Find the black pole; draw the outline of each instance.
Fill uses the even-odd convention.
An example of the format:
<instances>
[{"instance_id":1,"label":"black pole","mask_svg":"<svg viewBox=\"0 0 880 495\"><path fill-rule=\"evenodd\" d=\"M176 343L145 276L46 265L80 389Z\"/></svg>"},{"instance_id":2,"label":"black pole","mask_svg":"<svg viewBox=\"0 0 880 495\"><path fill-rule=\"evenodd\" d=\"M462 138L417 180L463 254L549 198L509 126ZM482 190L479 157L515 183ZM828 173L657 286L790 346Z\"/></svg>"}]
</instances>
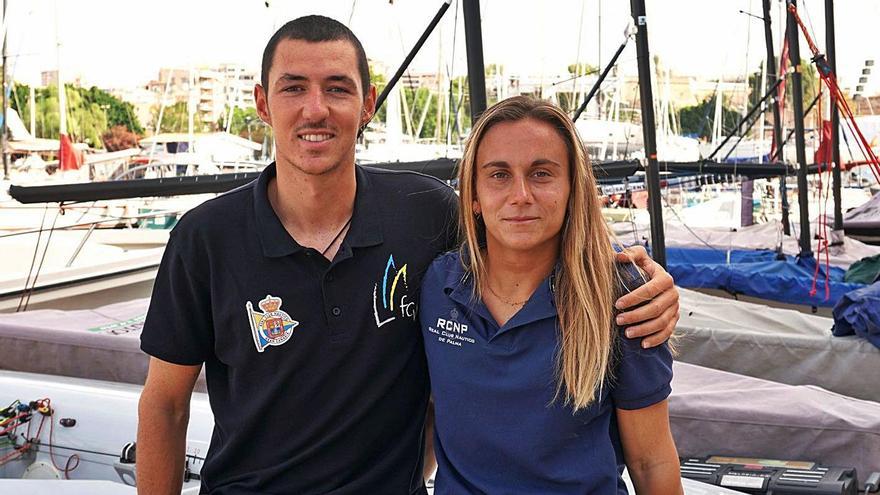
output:
<instances>
[{"instance_id":1,"label":"black pole","mask_svg":"<svg viewBox=\"0 0 880 495\"><path fill-rule=\"evenodd\" d=\"M5 29L3 33L2 54L2 83L2 126L0 126L0 154L2 154L2 159L4 175L4 179L9 179L9 165L7 151L7 133L8 129L7 120L8 114L7 109L8 105L6 88L7 84L6 78L7 74L7 35ZM2 14L4 19L6 19L7 13L7 0L3 0L2 5L3 9ZM35 110L31 109L32 113Z\"/></svg>"},{"instance_id":2,"label":"black pole","mask_svg":"<svg viewBox=\"0 0 880 495\"><path fill-rule=\"evenodd\" d=\"M832 158L834 165L832 177L833 178L834 218L833 231L843 231L841 188L841 166L839 143L839 117L837 105L832 102L830 110L831 114L832 138L831 142L832 150ZM833 0L825 0L826 26L826 42L827 60L834 74L837 75L836 62L836 52L835 33ZM833 238L836 244L836 239Z\"/></svg>"},{"instance_id":3,"label":"black pole","mask_svg":"<svg viewBox=\"0 0 880 495\"><path fill-rule=\"evenodd\" d=\"M580 105L572 119L572 120L576 122L600 87L602 83L616 63L617 60L626 46L629 40L629 36L628 35L624 42L620 46L593 86L582 104Z\"/></svg>"},{"instance_id":4,"label":"black pole","mask_svg":"<svg viewBox=\"0 0 880 495\"><path fill-rule=\"evenodd\" d=\"M659 168L657 157L656 132L651 81L651 74L646 15L645 0L631 0L631 8L633 20L637 29L636 40L642 124L646 162L646 178L648 189L648 207L650 216L652 257L661 266L666 267L665 243L660 193Z\"/></svg>"},{"instance_id":5,"label":"black pole","mask_svg":"<svg viewBox=\"0 0 880 495\"><path fill-rule=\"evenodd\" d=\"M816 96L808 107L804 110L804 114L805 118L810 114L815 107L821 97L821 93ZM795 130L791 129L783 140L783 145L788 143L795 134ZM772 162L779 161L783 161L778 155L778 153L774 153L771 157L769 161Z\"/></svg>"},{"instance_id":6,"label":"black pole","mask_svg":"<svg viewBox=\"0 0 880 495\"><path fill-rule=\"evenodd\" d=\"M470 100L471 120L472 126L487 107L484 65L480 15L479 0L463 0L463 11L465 28L468 69L468 80Z\"/></svg>"},{"instance_id":7,"label":"black pole","mask_svg":"<svg viewBox=\"0 0 880 495\"><path fill-rule=\"evenodd\" d=\"M786 0L787 24L787 33L789 45L789 58L792 69L792 95L795 125L795 142L798 165L797 177L798 185L798 197L801 232L799 238L800 252L799 256L803 258L809 258L813 256L810 245L811 240L809 219L807 171L805 145L805 133L804 124L802 76L800 69L799 36L798 27L794 15L787 7L796 5L796 0Z\"/></svg>"},{"instance_id":8,"label":"black pole","mask_svg":"<svg viewBox=\"0 0 880 495\"><path fill-rule=\"evenodd\" d=\"M407 69L409 65L450 6L452 0L446 0L435 15L421 36L402 63L395 74L388 82L380 95L378 96L375 107L377 112L387 98L390 92Z\"/></svg>"},{"instance_id":9,"label":"black pole","mask_svg":"<svg viewBox=\"0 0 880 495\"><path fill-rule=\"evenodd\" d=\"M763 11L764 29L767 61L766 66L768 81L774 80L784 80L783 76L777 73L776 57L775 57L771 24L771 0L763 0ZM782 140L782 118L780 112L778 97L772 98L772 106L774 126L773 135L774 147L778 156L782 156L782 148L784 144ZM785 235L790 235L789 207L788 203L786 181L786 176L784 175L779 178L779 189L781 198L783 231Z\"/></svg>"}]
</instances>

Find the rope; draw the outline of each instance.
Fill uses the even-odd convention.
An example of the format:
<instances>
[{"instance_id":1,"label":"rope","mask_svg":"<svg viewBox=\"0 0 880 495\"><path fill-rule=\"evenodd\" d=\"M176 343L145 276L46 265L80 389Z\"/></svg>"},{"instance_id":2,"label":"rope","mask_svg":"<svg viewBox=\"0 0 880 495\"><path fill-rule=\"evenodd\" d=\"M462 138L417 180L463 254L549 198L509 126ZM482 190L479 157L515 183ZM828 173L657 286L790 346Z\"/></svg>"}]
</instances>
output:
<instances>
[{"instance_id":1,"label":"rope","mask_svg":"<svg viewBox=\"0 0 880 495\"><path fill-rule=\"evenodd\" d=\"M825 168L822 163L818 163L818 176L819 180L818 189L819 219L818 224L816 256L817 260L815 264L813 278L811 284L810 297L814 297L817 292L817 286L821 256L824 250L826 259L825 280L825 301L830 300L830 291L829 268L830 260L828 259L827 206L828 195L827 188L827 183L824 179ZM817 114L821 115L821 99L820 101ZM823 163L830 168L830 162ZM825 193L825 200L823 201L823 193Z\"/></svg>"},{"instance_id":2,"label":"rope","mask_svg":"<svg viewBox=\"0 0 880 495\"><path fill-rule=\"evenodd\" d=\"M57 220L61 210L59 209L53 220L41 258L32 282L30 290L28 292L21 311L26 311L31 297L35 289L37 283L38 277L40 273L48 251L53 233L54 233Z\"/></svg>"},{"instance_id":3,"label":"rope","mask_svg":"<svg viewBox=\"0 0 880 495\"><path fill-rule=\"evenodd\" d=\"M806 40L813 55L812 61L818 70L821 80L828 87L832 105L836 106L840 111L846 124L854 133L859 148L874 174L876 179L880 182L880 162L862 133L837 82L836 77L826 60L824 55L820 53L809 32L798 14L798 10L794 4L789 4L788 9L800 28ZM825 186L823 173L826 167L830 170L832 161L825 156L825 168L819 163L819 203L820 207L819 230L817 244L817 259L810 296L815 296L819 269L819 261L824 250L825 256L825 301L830 298L829 278L830 264L827 236L827 203L829 194L823 190ZM826 193L824 204L821 197L824 191ZM836 137L831 135L832 143ZM824 122L823 124L823 139L824 137Z\"/></svg>"},{"instance_id":4,"label":"rope","mask_svg":"<svg viewBox=\"0 0 880 495\"><path fill-rule=\"evenodd\" d=\"M16 311L17 312L21 311L22 306L24 303L24 299L27 293L30 280L38 253L45 220L45 217L48 210L48 203L44 209L40 227L37 233L37 239L28 273Z\"/></svg>"},{"instance_id":5,"label":"rope","mask_svg":"<svg viewBox=\"0 0 880 495\"><path fill-rule=\"evenodd\" d=\"M832 99L844 117L855 131L856 137L864 156L869 162L876 179L880 183L880 159L876 156L856 123L855 118L837 82L836 77L827 62L824 55L820 53L816 45L810 36L794 5L790 4L788 8L801 29L813 55L812 61L816 66L822 80L830 90Z\"/></svg>"}]
</instances>

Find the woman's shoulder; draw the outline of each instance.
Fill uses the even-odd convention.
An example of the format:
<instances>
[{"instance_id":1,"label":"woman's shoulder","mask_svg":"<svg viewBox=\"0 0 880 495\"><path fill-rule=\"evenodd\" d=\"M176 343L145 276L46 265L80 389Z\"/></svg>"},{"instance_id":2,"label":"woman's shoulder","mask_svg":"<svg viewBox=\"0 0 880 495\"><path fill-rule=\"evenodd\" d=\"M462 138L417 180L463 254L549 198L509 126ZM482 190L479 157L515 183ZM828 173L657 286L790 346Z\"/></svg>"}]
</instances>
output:
<instances>
[{"instance_id":1,"label":"woman's shoulder","mask_svg":"<svg viewBox=\"0 0 880 495\"><path fill-rule=\"evenodd\" d=\"M450 283L450 281L456 281L461 279L465 270L461 260L461 255L459 251L455 250L440 254L433 260L428 268L423 284L437 285L442 287Z\"/></svg>"},{"instance_id":2,"label":"woman's shoulder","mask_svg":"<svg viewBox=\"0 0 880 495\"><path fill-rule=\"evenodd\" d=\"M464 270L461 266L458 252L448 252L440 255L432 262L420 284L419 309L419 319L424 323L439 314L446 314L453 303L453 293L459 289L462 282Z\"/></svg>"},{"instance_id":3,"label":"woman's shoulder","mask_svg":"<svg viewBox=\"0 0 880 495\"><path fill-rule=\"evenodd\" d=\"M464 267L461 263L461 252L456 249L454 250L445 252L437 256L431 263L430 269L439 271L440 273L457 272L460 274L464 271Z\"/></svg>"}]
</instances>

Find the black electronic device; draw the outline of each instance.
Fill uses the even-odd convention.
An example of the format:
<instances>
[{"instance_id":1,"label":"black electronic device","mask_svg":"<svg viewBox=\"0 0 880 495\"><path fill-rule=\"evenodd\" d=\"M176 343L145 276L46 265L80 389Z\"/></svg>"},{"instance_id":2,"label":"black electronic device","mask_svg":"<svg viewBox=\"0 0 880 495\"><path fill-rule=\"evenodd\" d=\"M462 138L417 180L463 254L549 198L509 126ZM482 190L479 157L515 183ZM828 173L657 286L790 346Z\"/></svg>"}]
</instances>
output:
<instances>
[{"instance_id":1,"label":"black electronic device","mask_svg":"<svg viewBox=\"0 0 880 495\"><path fill-rule=\"evenodd\" d=\"M858 491L857 473L854 468L827 467L811 462L717 456L696 458L680 458L681 473L683 477L751 494L796 495L857 495Z\"/></svg>"}]
</instances>

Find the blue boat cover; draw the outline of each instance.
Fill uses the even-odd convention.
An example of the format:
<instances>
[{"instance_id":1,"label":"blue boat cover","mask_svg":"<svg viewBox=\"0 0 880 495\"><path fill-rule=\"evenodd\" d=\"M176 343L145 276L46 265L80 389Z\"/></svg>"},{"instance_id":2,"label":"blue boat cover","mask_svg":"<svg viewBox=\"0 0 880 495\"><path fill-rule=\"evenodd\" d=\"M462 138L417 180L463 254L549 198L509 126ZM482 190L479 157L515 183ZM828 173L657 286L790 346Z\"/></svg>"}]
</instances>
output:
<instances>
[{"instance_id":1,"label":"blue boat cover","mask_svg":"<svg viewBox=\"0 0 880 495\"><path fill-rule=\"evenodd\" d=\"M845 294L833 309L834 324L832 332L835 336L857 335L867 340L880 349L880 281Z\"/></svg>"},{"instance_id":2,"label":"blue boat cover","mask_svg":"<svg viewBox=\"0 0 880 495\"><path fill-rule=\"evenodd\" d=\"M829 267L829 298L825 299L825 267L820 262L816 294L811 297L810 293L817 263L814 258L802 259L787 255L779 260L776 252L768 250L732 250L667 247L667 269L674 278L677 285L687 288L704 288L721 289L734 293L787 303L820 307L831 307L847 293L863 287L863 284L844 282L845 270L835 267Z\"/></svg>"}]
</instances>

